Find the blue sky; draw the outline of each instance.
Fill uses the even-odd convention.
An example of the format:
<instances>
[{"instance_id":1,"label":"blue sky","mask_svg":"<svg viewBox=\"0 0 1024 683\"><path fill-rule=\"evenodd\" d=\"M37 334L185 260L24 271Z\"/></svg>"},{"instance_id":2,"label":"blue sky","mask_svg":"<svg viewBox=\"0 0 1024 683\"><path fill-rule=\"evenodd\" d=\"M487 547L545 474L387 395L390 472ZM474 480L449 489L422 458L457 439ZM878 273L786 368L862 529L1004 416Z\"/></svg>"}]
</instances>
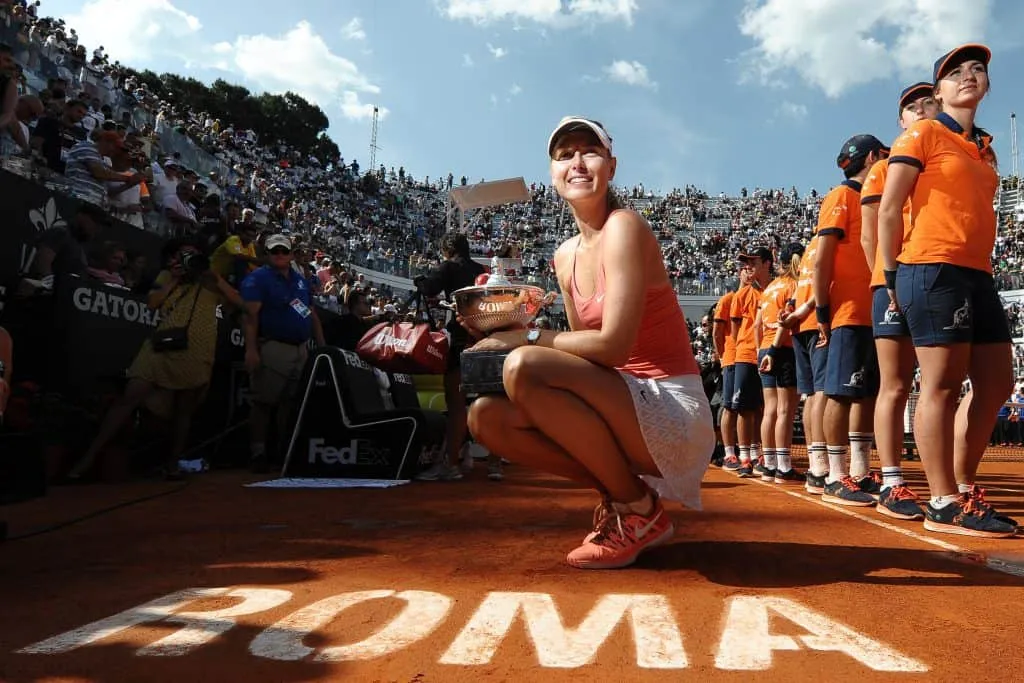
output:
<instances>
[{"instance_id":1,"label":"blue sky","mask_svg":"<svg viewBox=\"0 0 1024 683\"><path fill-rule=\"evenodd\" d=\"M993 48L992 89L978 121L995 135L1003 172L1011 171L1009 116L1019 106L1024 78L1010 65L1022 63L1024 40L1013 29L1024 24L1024 3L996 0L877 0L873 3L836 0L298 0L285 3L260 0L42 0L43 14L66 17L90 49L101 43L113 57L135 67L188 74L209 82L219 77L258 90L293 90L319 103L331 121L330 133L347 160L369 161L372 104L381 106L377 161L423 176L465 175L472 181L523 175L529 181L547 182L546 139L553 125L565 114L582 114L601 120L612 134L619 159L617 183L666 190L690 183L714 193L758 186L824 190L841 180L833 160L845 137L867 131L889 142L897 135L895 102L902 85L930 78L933 60L961 42L984 41Z\"/></svg>"}]
</instances>

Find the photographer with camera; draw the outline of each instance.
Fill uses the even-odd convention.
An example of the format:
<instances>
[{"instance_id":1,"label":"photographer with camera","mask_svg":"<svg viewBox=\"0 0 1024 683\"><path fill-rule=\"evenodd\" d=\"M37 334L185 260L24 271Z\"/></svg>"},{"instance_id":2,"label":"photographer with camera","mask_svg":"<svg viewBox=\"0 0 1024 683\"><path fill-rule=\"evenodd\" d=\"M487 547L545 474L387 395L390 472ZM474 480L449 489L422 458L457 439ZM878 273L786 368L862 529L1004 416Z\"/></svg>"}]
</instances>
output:
<instances>
[{"instance_id":1,"label":"photographer with camera","mask_svg":"<svg viewBox=\"0 0 1024 683\"><path fill-rule=\"evenodd\" d=\"M157 277L147 299L148 308L159 312L160 321L154 334L144 342L127 374L129 380L123 395L109 409L92 444L67 475L68 480L80 480L94 464L96 457L140 406L144 404L156 413L172 419L171 447L162 469L165 478L174 480L181 477L178 461L186 446L192 417L206 394L214 363L217 338L217 305L225 303L242 308L242 298L224 279L210 269L210 261L195 244L173 240L163 247L165 268Z\"/></svg>"}]
</instances>

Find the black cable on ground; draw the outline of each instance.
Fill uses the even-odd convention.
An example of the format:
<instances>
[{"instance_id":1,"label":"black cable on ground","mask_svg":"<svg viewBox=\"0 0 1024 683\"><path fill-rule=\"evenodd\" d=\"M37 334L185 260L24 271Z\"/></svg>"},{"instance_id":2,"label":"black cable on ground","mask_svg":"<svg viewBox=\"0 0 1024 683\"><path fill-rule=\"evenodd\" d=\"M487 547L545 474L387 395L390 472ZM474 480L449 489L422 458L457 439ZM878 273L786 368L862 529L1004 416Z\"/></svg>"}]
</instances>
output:
<instances>
[{"instance_id":1,"label":"black cable on ground","mask_svg":"<svg viewBox=\"0 0 1024 683\"><path fill-rule=\"evenodd\" d=\"M122 509L181 492L191 485L192 479L187 479L181 484L173 488L126 501L110 506L51 525L10 537L6 537L7 523L0 519L0 542L9 542L22 540L57 531L88 520ZM237 429L248 424L248 420L244 420L231 426L210 438L186 450L179 456L179 460L186 459L188 455L197 452L211 444L221 440Z\"/></svg>"}]
</instances>

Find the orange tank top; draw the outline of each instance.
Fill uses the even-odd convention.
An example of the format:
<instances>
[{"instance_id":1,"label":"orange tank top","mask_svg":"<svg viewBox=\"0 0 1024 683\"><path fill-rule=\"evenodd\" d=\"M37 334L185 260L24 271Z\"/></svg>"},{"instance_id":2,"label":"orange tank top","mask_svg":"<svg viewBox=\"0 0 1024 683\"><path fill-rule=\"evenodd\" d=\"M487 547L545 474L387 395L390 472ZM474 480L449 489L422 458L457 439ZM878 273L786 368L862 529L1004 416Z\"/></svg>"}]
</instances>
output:
<instances>
[{"instance_id":1,"label":"orange tank top","mask_svg":"<svg viewBox=\"0 0 1024 683\"><path fill-rule=\"evenodd\" d=\"M671 285L665 285L646 290L639 331L626 364L616 369L625 373L644 378L661 379L680 375L699 374L699 369L693 354L686 322ZM594 292L590 297L583 297L578 290L575 276L576 254L574 250L570 284L570 291L575 309L582 324L589 330L600 330L602 326L605 280L602 254L598 253L598 263Z\"/></svg>"}]
</instances>

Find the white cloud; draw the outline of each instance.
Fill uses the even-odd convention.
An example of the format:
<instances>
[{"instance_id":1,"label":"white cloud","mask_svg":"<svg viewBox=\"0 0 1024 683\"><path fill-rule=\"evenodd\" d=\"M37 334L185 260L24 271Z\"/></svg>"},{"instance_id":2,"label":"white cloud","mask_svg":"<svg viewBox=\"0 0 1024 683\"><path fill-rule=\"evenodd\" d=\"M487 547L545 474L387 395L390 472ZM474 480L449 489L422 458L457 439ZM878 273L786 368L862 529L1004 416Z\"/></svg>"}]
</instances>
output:
<instances>
[{"instance_id":1,"label":"white cloud","mask_svg":"<svg viewBox=\"0 0 1024 683\"><path fill-rule=\"evenodd\" d=\"M802 104L795 103L788 101L784 101L778 108L778 115L798 122L804 120L808 114L808 110L806 106Z\"/></svg>"},{"instance_id":2,"label":"white cloud","mask_svg":"<svg viewBox=\"0 0 1024 683\"><path fill-rule=\"evenodd\" d=\"M739 22L740 31L754 41L754 47L744 55L746 66L744 78L785 86L787 73L795 73L801 80L834 98L853 87L895 75L914 80L928 80L934 59L957 44L983 39L993 0L975 0L967 13L961 0L888 0L871 3L850 3L843 0L749 0Z\"/></svg>"},{"instance_id":3,"label":"white cloud","mask_svg":"<svg viewBox=\"0 0 1024 683\"><path fill-rule=\"evenodd\" d=\"M343 37L349 40L365 40L367 36L362 26L361 18L357 17L353 17L342 29L342 33Z\"/></svg>"},{"instance_id":4,"label":"white cloud","mask_svg":"<svg viewBox=\"0 0 1024 683\"><path fill-rule=\"evenodd\" d=\"M475 63L471 56L467 53L464 53L462 62L463 66L468 67L473 67Z\"/></svg>"},{"instance_id":5,"label":"white cloud","mask_svg":"<svg viewBox=\"0 0 1024 683\"><path fill-rule=\"evenodd\" d=\"M517 84L513 84L509 90L509 95L514 97L522 93L522 87Z\"/></svg>"},{"instance_id":6,"label":"white cloud","mask_svg":"<svg viewBox=\"0 0 1024 683\"><path fill-rule=\"evenodd\" d=\"M453 20L465 20L481 25L503 21L529 21L539 24L558 27L565 27L586 23L609 22L621 22L632 24L634 13L637 9L637 0L539 0L435 0L446 17Z\"/></svg>"},{"instance_id":7,"label":"white cloud","mask_svg":"<svg viewBox=\"0 0 1024 683\"><path fill-rule=\"evenodd\" d=\"M65 17L68 26L74 26L84 46L91 50L101 45L113 59L130 64L152 60L157 57L178 57L184 61L190 47L199 49L198 35L202 26L198 18L177 8L168 0L90 0L82 5L78 12Z\"/></svg>"},{"instance_id":8,"label":"white cloud","mask_svg":"<svg viewBox=\"0 0 1024 683\"><path fill-rule=\"evenodd\" d=\"M657 89L657 83L651 80L648 73L647 67L638 61L617 60L604 69L607 76L610 81L633 86Z\"/></svg>"},{"instance_id":9,"label":"white cloud","mask_svg":"<svg viewBox=\"0 0 1024 683\"><path fill-rule=\"evenodd\" d=\"M352 61L333 53L308 22L300 21L296 26L280 37L273 37L265 35L238 36L231 47L229 70L237 72L253 83L270 92L282 93L291 90L320 105L330 117L332 104L340 103L340 109L346 118L363 119L372 115L373 104L360 101L360 94L378 95L381 89L369 80ZM382 118L387 115L387 109L382 107L379 114Z\"/></svg>"},{"instance_id":10,"label":"white cloud","mask_svg":"<svg viewBox=\"0 0 1024 683\"><path fill-rule=\"evenodd\" d=\"M498 97L496 94L492 93L489 99L492 106L492 107L496 107L498 103Z\"/></svg>"},{"instance_id":11,"label":"white cloud","mask_svg":"<svg viewBox=\"0 0 1024 683\"><path fill-rule=\"evenodd\" d=\"M500 59L508 54L506 49L501 47L495 47L491 44L487 42L486 46L488 50L492 55L496 59Z\"/></svg>"}]
</instances>

